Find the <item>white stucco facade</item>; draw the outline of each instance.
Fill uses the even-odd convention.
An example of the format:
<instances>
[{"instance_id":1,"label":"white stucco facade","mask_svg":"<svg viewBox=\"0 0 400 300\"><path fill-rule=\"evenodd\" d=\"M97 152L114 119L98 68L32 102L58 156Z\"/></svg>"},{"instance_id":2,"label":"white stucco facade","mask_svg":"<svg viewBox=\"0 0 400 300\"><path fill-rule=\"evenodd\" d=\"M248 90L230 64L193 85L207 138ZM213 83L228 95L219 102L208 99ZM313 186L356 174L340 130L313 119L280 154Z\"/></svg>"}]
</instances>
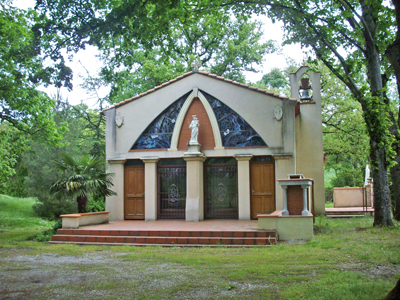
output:
<instances>
[{"instance_id":1,"label":"white stucco facade","mask_svg":"<svg viewBox=\"0 0 400 300\"><path fill-rule=\"evenodd\" d=\"M297 93L299 77L308 70L305 66L292 76L292 99L276 95L204 72L194 72L188 73L145 93L129 99L103 111L106 118L106 159L108 163L108 171L115 174L113 189L118 195L106 198L106 210L110 212L110 220L124 220L125 175L123 170L126 163L133 160L143 162L144 166L144 215L145 220L156 220L160 208L159 199L160 186L157 165L164 159L184 159L186 166L186 200L185 217L187 221L200 221L204 219L205 187L205 174L203 169L206 158L235 158L237 174L237 219L246 220L251 218L252 194L251 170L252 162L258 157L269 157L273 165L274 175L274 209L283 209L282 190L276 180L287 178L287 174L300 173L309 178L314 178L314 192L315 214L324 214L323 162L321 108L318 73L309 74L313 85L314 96L313 103L308 104L299 104ZM248 123L267 145L262 147L224 147L217 118L202 92L211 95L234 111ZM188 126L184 121L189 108L194 100L200 101L211 125L214 143L213 149L200 149L202 155L194 156L185 155L188 149L178 149L181 129ZM131 149L150 124L178 99L189 93L176 119L169 148L159 149ZM296 115L296 108L300 105L300 113ZM199 131L203 130L201 121ZM124 119L121 125L121 115Z\"/></svg>"}]
</instances>

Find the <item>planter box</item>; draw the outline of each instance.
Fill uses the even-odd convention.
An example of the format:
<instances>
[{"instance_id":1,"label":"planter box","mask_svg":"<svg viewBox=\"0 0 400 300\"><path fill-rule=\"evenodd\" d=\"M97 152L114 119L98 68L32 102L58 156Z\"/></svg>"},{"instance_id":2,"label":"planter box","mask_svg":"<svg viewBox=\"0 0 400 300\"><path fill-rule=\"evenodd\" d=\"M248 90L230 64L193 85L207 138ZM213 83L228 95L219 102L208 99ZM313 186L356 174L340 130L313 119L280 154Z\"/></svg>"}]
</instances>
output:
<instances>
[{"instance_id":1,"label":"planter box","mask_svg":"<svg viewBox=\"0 0 400 300\"><path fill-rule=\"evenodd\" d=\"M62 221L62 228L66 228L73 229L79 228L80 226L91 225L101 224L105 223L109 223L109 210L104 212L87 213L75 214L61 215Z\"/></svg>"},{"instance_id":2,"label":"planter box","mask_svg":"<svg viewBox=\"0 0 400 300\"><path fill-rule=\"evenodd\" d=\"M282 211L278 210L270 214L264 214L258 215L258 228L268 230L276 230L278 235L279 240L310 240L313 236L313 215L311 214L307 216L299 215L282 215Z\"/></svg>"}]
</instances>

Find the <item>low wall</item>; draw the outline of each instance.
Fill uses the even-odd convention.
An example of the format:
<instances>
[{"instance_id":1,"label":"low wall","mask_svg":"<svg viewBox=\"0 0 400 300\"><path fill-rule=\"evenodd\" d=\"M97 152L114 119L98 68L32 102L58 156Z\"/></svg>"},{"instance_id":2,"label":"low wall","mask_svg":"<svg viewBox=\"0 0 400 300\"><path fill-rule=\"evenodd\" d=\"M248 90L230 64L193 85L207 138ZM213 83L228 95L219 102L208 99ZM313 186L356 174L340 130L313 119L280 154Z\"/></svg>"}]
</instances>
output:
<instances>
[{"instance_id":1,"label":"low wall","mask_svg":"<svg viewBox=\"0 0 400 300\"><path fill-rule=\"evenodd\" d=\"M333 194L334 206L335 208L354 207L362 207L366 204L363 205L363 192L365 197L365 192L363 188L355 187L350 187L348 188L333 188ZM371 196L370 196L368 197L367 198L367 206L371 208ZM366 194L371 194L370 192Z\"/></svg>"},{"instance_id":2,"label":"low wall","mask_svg":"<svg viewBox=\"0 0 400 300\"><path fill-rule=\"evenodd\" d=\"M277 231L279 240L310 240L313 236L313 216L311 213L309 216L295 215L287 215L283 216L281 210L273 212L272 214L264 214L258 215L258 229L271 229Z\"/></svg>"},{"instance_id":3,"label":"low wall","mask_svg":"<svg viewBox=\"0 0 400 300\"><path fill-rule=\"evenodd\" d=\"M73 229L79 228L81 226L89 225L93 225L107 223L109 222L109 213L110 212L106 211L105 212L83 213L79 214L75 214L61 215L62 221L62 228L66 228Z\"/></svg>"}]
</instances>

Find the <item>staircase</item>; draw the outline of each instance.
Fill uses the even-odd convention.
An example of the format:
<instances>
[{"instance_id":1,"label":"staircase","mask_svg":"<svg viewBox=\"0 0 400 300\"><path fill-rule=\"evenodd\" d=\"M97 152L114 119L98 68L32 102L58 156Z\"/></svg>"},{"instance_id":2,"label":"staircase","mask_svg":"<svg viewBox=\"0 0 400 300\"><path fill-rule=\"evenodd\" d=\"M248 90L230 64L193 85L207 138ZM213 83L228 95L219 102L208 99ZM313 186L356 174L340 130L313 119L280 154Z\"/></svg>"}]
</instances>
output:
<instances>
[{"instance_id":1,"label":"staircase","mask_svg":"<svg viewBox=\"0 0 400 300\"><path fill-rule=\"evenodd\" d=\"M276 231L254 230L250 231L246 230L197 231L179 230L96 230L80 229L58 229L57 234L52 236L52 240L48 243L56 244L65 243L83 245L120 245L143 246L183 247L221 246L228 247L266 247L276 244L277 240L277 235Z\"/></svg>"},{"instance_id":2,"label":"staircase","mask_svg":"<svg viewBox=\"0 0 400 300\"><path fill-rule=\"evenodd\" d=\"M326 217L335 218L342 218L359 217L363 217L368 213L372 216L374 212L374 208L370 207L365 208L361 207L349 207L347 208L325 208L325 215Z\"/></svg>"}]
</instances>

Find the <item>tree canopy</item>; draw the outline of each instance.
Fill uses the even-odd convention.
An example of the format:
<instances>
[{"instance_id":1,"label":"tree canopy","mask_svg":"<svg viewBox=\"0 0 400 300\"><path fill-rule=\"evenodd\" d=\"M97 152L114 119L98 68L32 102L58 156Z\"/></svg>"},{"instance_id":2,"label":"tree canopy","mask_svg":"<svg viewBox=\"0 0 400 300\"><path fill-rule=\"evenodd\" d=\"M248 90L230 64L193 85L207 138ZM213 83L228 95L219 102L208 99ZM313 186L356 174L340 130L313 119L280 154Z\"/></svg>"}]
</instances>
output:
<instances>
[{"instance_id":1,"label":"tree canopy","mask_svg":"<svg viewBox=\"0 0 400 300\"><path fill-rule=\"evenodd\" d=\"M41 54L41 49L37 44L32 29L33 24L37 21L38 16L36 12L32 10L24 11L11 6L8 0L0 4L0 123L7 122L20 130L36 136L45 138L49 141L56 141L60 139L63 129L56 126L51 116L54 108L54 101L47 96L47 94L38 90L39 84L48 84L53 83L58 80L54 67L45 67L44 62L44 58ZM61 80L57 83L61 84Z\"/></svg>"}]
</instances>

